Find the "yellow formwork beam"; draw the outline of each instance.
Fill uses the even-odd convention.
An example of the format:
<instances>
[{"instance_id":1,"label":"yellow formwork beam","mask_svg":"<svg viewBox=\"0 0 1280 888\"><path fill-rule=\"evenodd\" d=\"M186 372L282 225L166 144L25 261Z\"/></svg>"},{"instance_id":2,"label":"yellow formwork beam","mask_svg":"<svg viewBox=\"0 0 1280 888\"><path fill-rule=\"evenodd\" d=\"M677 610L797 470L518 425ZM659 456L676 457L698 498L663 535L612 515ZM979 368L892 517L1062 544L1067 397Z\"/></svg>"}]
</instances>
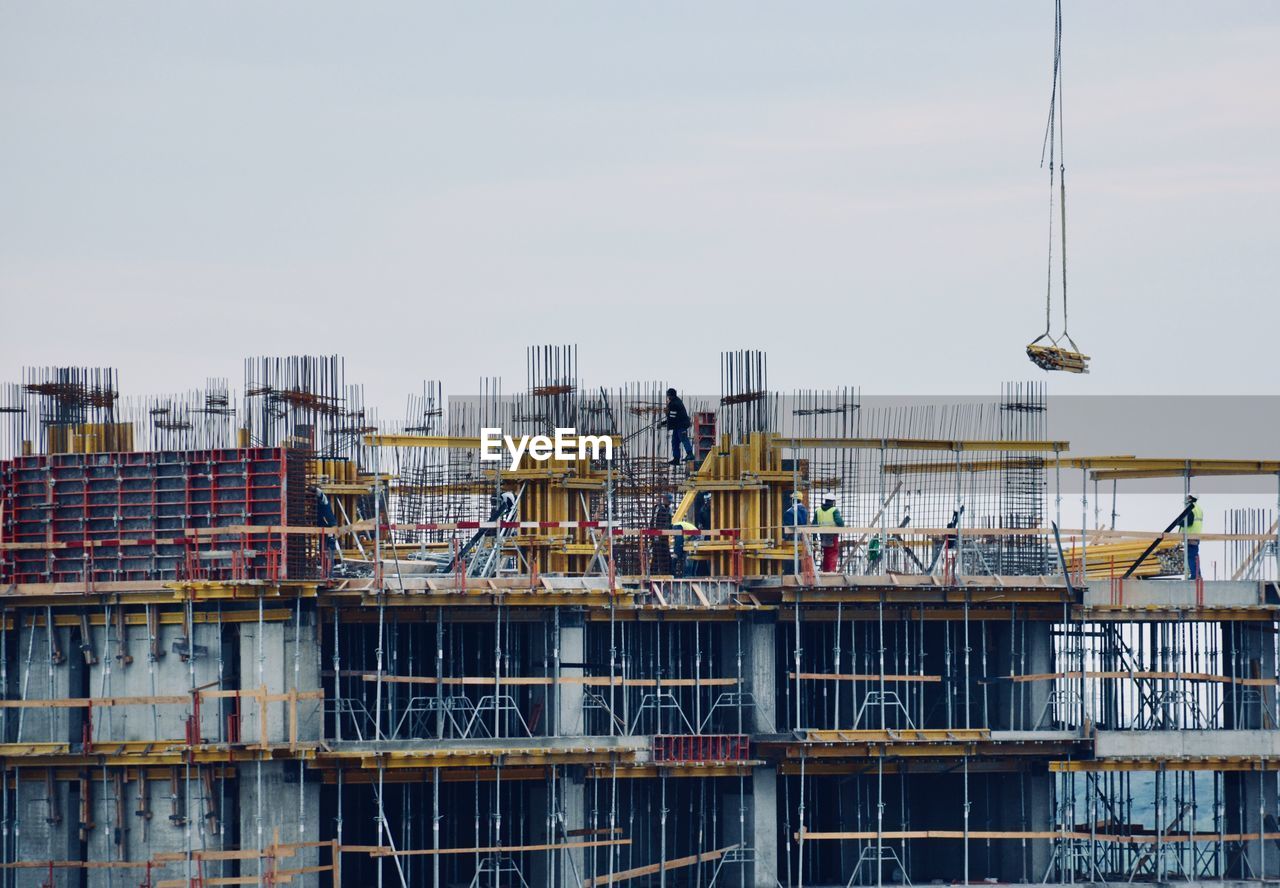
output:
<instances>
[{"instance_id":1,"label":"yellow formwork beam","mask_svg":"<svg viewBox=\"0 0 1280 888\"><path fill-rule=\"evenodd\" d=\"M773 447L781 449L879 449L960 452L1038 452L1057 453L1066 452L1070 450L1069 441L981 439L956 440L912 438L775 437L772 442Z\"/></svg>"},{"instance_id":2,"label":"yellow formwork beam","mask_svg":"<svg viewBox=\"0 0 1280 888\"><path fill-rule=\"evenodd\" d=\"M363 437L364 446L381 447L412 447L423 448L468 449L479 450L481 443L480 437L462 436L395 434L370 434Z\"/></svg>"},{"instance_id":3,"label":"yellow formwork beam","mask_svg":"<svg viewBox=\"0 0 1280 888\"><path fill-rule=\"evenodd\" d=\"M1280 759L1239 756L1222 756L1220 757L1164 758L1159 757L1057 760L1048 762L1048 770L1052 772L1087 772L1172 771L1273 771L1280 770Z\"/></svg>"},{"instance_id":4,"label":"yellow formwork beam","mask_svg":"<svg viewBox=\"0 0 1280 888\"><path fill-rule=\"evenodd\" d=\"M462 436L400 434L368 434L363 437L364 446L383 447L406 447L480 450L482 440L480 437ZM602 436L591 437L610 439L613 446L618 446L621 442L620 436ZM565 439L572 442L579 440L577 436Z\"/></svg>"}]
</instances>

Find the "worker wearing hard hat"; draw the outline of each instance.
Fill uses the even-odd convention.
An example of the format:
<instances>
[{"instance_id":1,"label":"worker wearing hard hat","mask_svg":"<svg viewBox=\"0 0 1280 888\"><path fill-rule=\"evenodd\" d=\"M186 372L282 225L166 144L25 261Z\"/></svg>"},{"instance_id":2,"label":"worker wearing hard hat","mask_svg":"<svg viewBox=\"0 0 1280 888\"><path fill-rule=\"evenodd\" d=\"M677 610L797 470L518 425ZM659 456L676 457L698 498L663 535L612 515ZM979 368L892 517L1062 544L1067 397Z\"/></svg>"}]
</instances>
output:
<instances>
[{"instance_id":1,"label":"worker wearing hard hat","mask_svg":"<svg viewBox=\"0 0 1280 888\"><path fill-rule=\"evenodd\" d=\"M824 494L822 505L815 513L815 523L820 526L837 527L844 527L844 521L838 508L833 494ZM840 543L840 537L835 534L822 534L821 538L822 550L822 571L827 572L835 572L838 566Z\"/></svg>"},{"instance_id":2,"label":"worker wearing hard hat","mask_svg":"<svg viewBox=\"0 0 1280 888\"><path fill-rule=\"evenodd\" d=\"M789 498L790 502L783 514L783 539L792 540L795 536L795 532L792 528L809 525L809 515L808 510L799 492L792 492Z\"/></svg>"},{"instance_id":3,"label":"worker wearing hard hat","mask_svg":"<svg viewBox=\"0 0 1280 888\"><path fill-rule=\"evenodd\" d=\"M782 531L784 543L788 543L794 546L799 545L794 528L809 525L809 512L800 494L797 490L789 495L789 504L783 513L782 521L783 527ZM797 552L785 567L788 573L795 573L799 558L802 553Z\"/></svg>"},{"instance_id":4,"label":"worker wearing hard hat","mask_svg":"<svg viewBox=\"0 0 1280 888\"><path fill-rule=\"evenodd\" d=\"M1199 553L1200 541L1199 536L1203 530L1203 523L1204 513L1195 496L1189 494L1184 498L1186 507L1181 523L1186 539L1186 565L1189 578L1194 580L1200 578L1200 568Z\"/></svg>"}]
</instances>

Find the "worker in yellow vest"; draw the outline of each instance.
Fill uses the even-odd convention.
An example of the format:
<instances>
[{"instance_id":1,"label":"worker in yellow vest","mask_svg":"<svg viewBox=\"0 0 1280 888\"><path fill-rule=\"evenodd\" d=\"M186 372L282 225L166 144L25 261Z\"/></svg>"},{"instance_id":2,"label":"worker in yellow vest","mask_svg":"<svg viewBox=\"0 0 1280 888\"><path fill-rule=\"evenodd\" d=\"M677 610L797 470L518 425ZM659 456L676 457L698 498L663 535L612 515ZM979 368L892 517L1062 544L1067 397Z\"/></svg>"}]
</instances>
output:
<instances>
[{"instance_id":1,"label":"worker in yellow vest","mask_svg":"<svg viewBox=\"0 0 1280 888\"><path fill-rule=\"evenodd\" d=\"M840 512L836 505L835 497L831 494L824 494L822 506L815 511L815 523L820 526L843 527L844 521ZM840 543L840 537L835 534L821 534L822 554L822 571L827 572L835 572L838 566Z\"/></svg>"},{"instance_id":2,"label":"worker in yellow vest","mask_svg":"<svg viewBox=\"0 0 1280 888\"><path fill-rule=\"evenodd\" d=\"M1199 536L1203 530L1203 523L1204 513L1195 496L1188 494L1185 499L1185 503L1189 510L1182 519L1182 525L1186 538L1186 557L1188 577L1194 580L1199 578L1200 574L1199 550L1200 544Z\"/></svg>"}]
</instances>

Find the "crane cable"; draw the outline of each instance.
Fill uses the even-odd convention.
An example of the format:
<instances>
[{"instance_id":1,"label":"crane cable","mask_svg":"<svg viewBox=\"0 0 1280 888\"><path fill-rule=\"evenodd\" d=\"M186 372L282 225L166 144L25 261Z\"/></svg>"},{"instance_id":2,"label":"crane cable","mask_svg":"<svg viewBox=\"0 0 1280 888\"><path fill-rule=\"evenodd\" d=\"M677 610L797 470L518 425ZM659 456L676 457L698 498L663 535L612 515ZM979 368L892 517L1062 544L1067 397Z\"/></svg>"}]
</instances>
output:
<instances>
[{"instance_id":1,"label":"crane cable","mask_svg":"<svg viewBox=\"0 0 1280 888\"><path fill-rule=\"evenodd\" d=\"M1046 295L1046 326L1044 331L1031 345L1047 339L1056 348L1060 340L1064 338L1074 352L1079 352L1068 331L1066 241L1065 158L1062 59L1062 0L1055 0L1055 25L1051 96L1041 155L1041 168L1048 164L1049 172L1049 220ZM1055 195L1057 200L1058 224L1061 243L1061 282L1063 309L1063 336L1057 339L1051 335L1052 290L1054 274L1054 237Z\"/></svg>"}]
</instances>

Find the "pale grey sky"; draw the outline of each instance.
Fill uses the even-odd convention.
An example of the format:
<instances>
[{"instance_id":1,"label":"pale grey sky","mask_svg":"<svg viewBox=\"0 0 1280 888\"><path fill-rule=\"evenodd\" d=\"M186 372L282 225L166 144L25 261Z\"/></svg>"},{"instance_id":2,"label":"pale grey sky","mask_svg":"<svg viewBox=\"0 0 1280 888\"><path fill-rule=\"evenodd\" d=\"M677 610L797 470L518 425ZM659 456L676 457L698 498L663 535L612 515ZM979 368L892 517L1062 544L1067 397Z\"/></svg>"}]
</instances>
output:
<instances>
[{"instance_id":1,"label":"pale grey sky","mask_svg":"<svg viewBox=\"0 0 1280 888\"><path fill-rule=\"evenodd\" d=\"M422 378L444 379L448 393L474 392L481 375L503 374L510 389L521 387L526 343L577 342L584 376L597 385L660 377L695 391L716 391L720 349L766 348L774 388L860 385L865 393L997 392L1000 381L1037 376L1021 349L1042 328L1048 182L1038 163L1050 82L1052 2L532 2L512 3L2 2L0 17L0 379L16 379L23 364L115 364L126 392L189 390L213 375L239 382L243 355L344 352L349 376L391 417ZM1065 66L1072 335L1095 358L1093 375L1051 378L1050 393L1276 392L1280 202L1280 3L1270 1L1066 0Z\"/></svg>"}]
</instances>

